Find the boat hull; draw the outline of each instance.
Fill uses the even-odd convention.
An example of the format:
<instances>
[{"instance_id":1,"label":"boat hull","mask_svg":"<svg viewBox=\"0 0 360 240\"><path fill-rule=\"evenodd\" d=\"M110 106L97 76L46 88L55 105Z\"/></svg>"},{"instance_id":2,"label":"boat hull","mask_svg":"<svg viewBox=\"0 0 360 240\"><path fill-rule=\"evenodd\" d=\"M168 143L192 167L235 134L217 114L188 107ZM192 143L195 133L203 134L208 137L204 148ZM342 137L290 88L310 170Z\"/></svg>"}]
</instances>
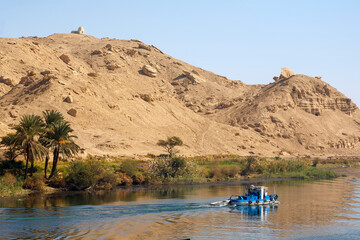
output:
<instances>
[{"instance_id":1,"label":"boat hull","mask_svg":"<svg viewBox=\"0 0 360 240\"><path fill-rule=\"evenodd\" d=\"M256 205L254 206L261 205L273 205L280 204L280 202L278 201L269 201L263 202L265 201L253 202L249 203L249 201L230 201L232 202L228 204L239 206Z\"/></svg>"}]
</instances>

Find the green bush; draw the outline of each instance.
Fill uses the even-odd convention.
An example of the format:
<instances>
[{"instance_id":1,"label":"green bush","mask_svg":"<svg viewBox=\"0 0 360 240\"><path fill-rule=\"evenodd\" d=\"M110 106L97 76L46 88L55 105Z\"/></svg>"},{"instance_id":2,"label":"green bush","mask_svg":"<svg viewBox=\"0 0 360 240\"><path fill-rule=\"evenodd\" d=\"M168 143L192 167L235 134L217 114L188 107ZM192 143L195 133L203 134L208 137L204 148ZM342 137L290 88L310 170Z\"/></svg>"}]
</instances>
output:
<instances>
[{"instance_id":1,"label":"green bush","mask_svg":"<svg viewBox=\"0 0 360 240\"><path fill-rule=\"evenodd\" d=\"M5 173L5 175L1 177L0 178L0 197L6 197L13 196L17 195L22 194L26 191L22 189L23 182L20 178L16 178L15 176L10 173Z\"/></svg>"},{"instance_id":2,"label":"green bush","mask_svg":"<svg viewBox=\"0 0 360 240\"><path fill-rule=\"evenodd\" d=\"M182 175L184 172L186 168L186 160L184 158L178 157L172 157L169 162L172 172L171 171L171 176L174 177L178 175Z\"/></svg>"},{"instance_id":3,"label":"green bush","mask_svg":"<svg viewBox=\"0 0 360 240\"><path fill-rule=\"evenodd\" d=\"M0 175L3 175L8 172L16 176L23 175L23 171L25 168L24 162L22 161L12 161L6 160L0 162Z\"/></svg>"},{"instance_id":4,"label":"green bush","mask_svg":"<svg viewBox=\"0 0 360 240\"><path fill-rule=\"evenodd\" d=\"M142 184L146 182L146 178L143 173L139 172L138 172L134 175L133 179L133 183L136 184Z\"/></svg>"},{"instance_id":5,"label":"green bush","mask_svg":"<svg viewBox=\"0 0 360 240\"><path fill-rule=\"evenodd\" d=\"M65 188L66 186L66 182L64 178L57 173L55 173L55 174L50 180L49 178L48 185L49 186L55 188Z\"/></svg>"},{"instance_id":6,"label":"green bush","mask_svg":"<svg viewBox=\"0 0 360 240\"><path fill-rule=\"evenodd\" d=\"M32 176L27 178L24 182L23 184L23 188L26 189L42 191L44 189L45 185L44 179L42 174L38 173L37 173Z\"/></svg>"},{"instance_id":7,"label":"green bush","mask_svg":"<svg viewBox=\"0 0 360 240\"><path fill-rule=\"evenodd\" d=\"M127 175L131 177L135 176L135 175L138 171L138 166L136 161L135 160L127 159L124 161L123 161L120 167L120 171L127 174Z\"/></svg>"},{"instance_id":8,"label":"green bush","mask_svg":"<svg viewBox=\"0 0 360 240\"><path fill-rule=\"evenodd\" d=\"M117 177L112 168L108 167L103 167L99 162L92 160L87 161L78 161L71 163L67 170L67 175L65 179L66 183L66 187L72 190L84 190L88 188L101 189L109 189L115 186L118 182Z\"/></svg>"},{"instance_id":9,"label":"green bush","mask_svg":"<svg viewBox=\"0 0 360 240\"><path fill-rule=\"evenodd\" d=\"M255 173L256 168L257 164L257 162L256 158L252 157L247 157L245 160L245 164L243 169L241 173L241 175L248 175L254 173Z\"/></svg>"},{"instance_id":10,"label":"green bush","mask_svg":"<svg viewBox=\"0 0 360 240\"><path fill-rule=\"evenodd\" d=\"M121 185L129 185L133 183L133 179L125 173L120 172L119 174L118 172L118 184Z\"/></svg>"},{"instance_id":11,"label":"green bush","mask_svg":"<svg viewBox=\"0 0 360 240\"><path fill-rule=\"evenodd\" d=\"M169 178L180 177L186 175L192 175L196 167L191 164L189 165L187 161L183 158L179 157L167 158L169 157L165 158L160 158L152 162L152 166L150 168L151 173L156 177L165 178L163 179Z\"/></svg>"}]
</instances>

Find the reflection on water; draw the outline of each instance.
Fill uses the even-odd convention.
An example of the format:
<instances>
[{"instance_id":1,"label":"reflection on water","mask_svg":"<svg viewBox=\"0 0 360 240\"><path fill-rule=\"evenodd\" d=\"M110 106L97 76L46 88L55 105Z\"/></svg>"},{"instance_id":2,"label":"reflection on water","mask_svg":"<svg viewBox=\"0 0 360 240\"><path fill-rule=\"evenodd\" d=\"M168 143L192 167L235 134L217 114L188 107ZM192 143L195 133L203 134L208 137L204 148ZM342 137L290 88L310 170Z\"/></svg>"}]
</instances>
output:
<instances>
[{"instance_id":1,"label":"reflection on water","mask_svg":"<svg viewBox=\"0 0 360 240\"><path fill-rule=\"evenodd\" d=\"M233 194L242 194L245 190L246 186L236 184L222 185L169 187L157 188L120 189L115 192L100 194L86 194L72 193L65 195L41 196L4 202L0 202L0 239L56 239L60 238L77 239L189 239L275 239L356 239L360 234L360 180L348 177L329 181L295 181L267 182L262 184L269 187L270 192L276 192L279 196L280 205L274 206L211 207L208 203L221 200Z\"/></svg>"}]
</instances>

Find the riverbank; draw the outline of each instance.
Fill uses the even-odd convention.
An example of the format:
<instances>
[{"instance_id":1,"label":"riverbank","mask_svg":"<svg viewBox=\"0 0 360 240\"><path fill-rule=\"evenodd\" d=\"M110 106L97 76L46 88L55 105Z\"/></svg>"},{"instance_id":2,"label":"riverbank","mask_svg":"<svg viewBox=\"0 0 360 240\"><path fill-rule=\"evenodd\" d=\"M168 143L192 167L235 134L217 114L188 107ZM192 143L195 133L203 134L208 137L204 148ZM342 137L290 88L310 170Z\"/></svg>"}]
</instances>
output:
<instances>
[{"instance_id":1,"label":"riverbank","mask_svg":"<svg viewBox=\"0 0 360 240\"><path fill-rule=\"evenodd\" d=\"M25 183L20 176L22 172L21 164L6 164L14 167L7 169L2 165L0 180L0 197L19 197L38 192L49 193L56 191L86 191L90 192L107 191L120 186L143 186L198 184L235 182L244 182L270 179L274 180L291 179L327 179L347 175L360 163L341 159L337 160L323 160L306 158L292 159L243 157L234 155L209 155L189 158L176 157L172 158L164 157L149 157L145 159L132 159L97 157L91 157L69 162L59 162L57 174L50 179L44 179L43 175L44 169L44 163L37 163L33 177L29 177Z\"/></svg>"}]
</instances>

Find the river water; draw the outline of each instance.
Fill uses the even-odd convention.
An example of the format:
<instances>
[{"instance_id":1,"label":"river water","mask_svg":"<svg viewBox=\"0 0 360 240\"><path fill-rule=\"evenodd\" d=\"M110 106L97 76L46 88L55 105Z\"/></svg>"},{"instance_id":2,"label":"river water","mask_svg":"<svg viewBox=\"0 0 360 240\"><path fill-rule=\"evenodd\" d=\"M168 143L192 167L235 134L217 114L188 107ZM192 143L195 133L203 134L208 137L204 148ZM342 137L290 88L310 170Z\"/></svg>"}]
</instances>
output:
<instances>
[{"instance_id":1,"label":"river water","mask_svg":"<svg viewBox=\"0 0 360 240\"><path fill-rule=\"evenodd\" d=\"M54 196L38 196L30 198L4 201L0 202L0 239L224 239L360 239L360 179L352 177L344 177L333 180L309 181L285 181L256 183L256 185L265 185L269 187L269 192L278 194L281 204L274 207L211 207L209 203L221 200L233 194L241 194L245 191L246 185L240 184L204 185L173 187L126 189L104 194L73 194Z\"/></svg>"}]
</instances>

